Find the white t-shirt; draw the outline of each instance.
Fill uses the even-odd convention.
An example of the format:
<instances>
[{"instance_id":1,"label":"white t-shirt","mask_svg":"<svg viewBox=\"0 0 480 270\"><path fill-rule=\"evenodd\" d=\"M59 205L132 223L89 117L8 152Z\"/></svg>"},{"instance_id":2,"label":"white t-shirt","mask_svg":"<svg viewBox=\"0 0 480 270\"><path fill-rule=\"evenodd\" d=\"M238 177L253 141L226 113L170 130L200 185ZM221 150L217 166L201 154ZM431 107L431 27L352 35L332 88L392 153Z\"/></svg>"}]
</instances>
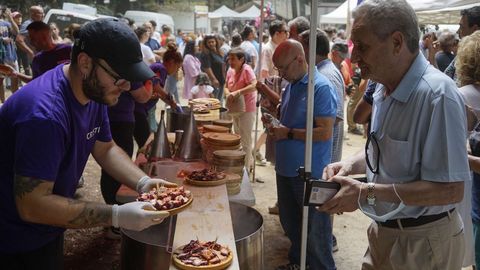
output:
<instances>
[{"instance_id":1,"label":"white t-shirt","mask_svg":"<svg viewBox=\"0 0 480 270\"><path fill-rule=\"evenodd\" d=\"M209 97L209 94L213 93L214 89L212 86L208 85L195 85L197 86L192 87L191 91L193 98L204 98Z\"/></svg>"},{"instance_id":2,"label":"white t-shirt","mask_svg":"<svg viewBox=\"0 0 480 270\"><path fill-rule=\"evenodd\" d=\"M147 46L143 44L139 44L141 45L141 49L143 58L143 61L148 65L152 64L152 58L154 63L155 61L155 56L153 52L150 47Z\"/></svg>"},{"instance_id":3,"label":"white t-shirt","mask_svg":"<svg viewBox=\"0 0 480 270\"><path fill-rule=\"evenodd\" d=\"M251 59L255 58L255 62L254 64L255 68L254 71L256 71L257 70L259 57L258 52L252 42L245 40L247 41L243 41L240 46L248 55L250 55Z\"/></svg>"}]
</instances>

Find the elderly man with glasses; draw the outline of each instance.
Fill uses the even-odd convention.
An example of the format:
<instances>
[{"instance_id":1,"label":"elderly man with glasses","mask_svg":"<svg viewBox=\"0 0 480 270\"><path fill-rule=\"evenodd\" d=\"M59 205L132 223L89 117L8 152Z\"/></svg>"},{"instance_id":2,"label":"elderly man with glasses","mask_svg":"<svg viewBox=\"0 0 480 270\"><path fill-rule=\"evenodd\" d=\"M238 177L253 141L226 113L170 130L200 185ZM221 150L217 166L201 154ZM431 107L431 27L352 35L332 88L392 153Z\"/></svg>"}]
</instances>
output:
<instances>
[{"instance_id":1,"label":"elderly man with glasses","mask_svg":"<svg viewBox=\"0 0 480 270\"><path fill-rule=\"evenodd\" d=\"M157 184L173 185L160 179L152 179L145 175L112 140L107 113L107 107L116 104L121 93L130 89L130 82L140 82L151 78L155 75L142 60L141 50L136 36L128 26L116 19L98 19L83 26L76 34L70 64L60 65L27 84L10 98L0 109L0 205L0 263L4 269L63 269L63 235L65 228L85 228L99 226L111 226L140 231L152 225L159 223L170 214L164 211L148 211L155 209L149 203L137 202L111 206L96 202L87 202L74 199L76 186L91 153L99 165L120 182L140 192L147 192Z\"/></svg>"},{"instance_id":2,"label":"elderly man with glasses","mask_svg":"<svg viewBox=\"0 0 480 270\"><path fill-rule=\"evenodd\" d=\"M371 79L379 83L373 96L373 104L371 130L365 151L346 160L328 165L325 169L323 177L341 184L341 190L318 210L331 213L354 211L358 208L373 220L368 230L369 246L363 260L362 269L461 269L464 251L463 223L454 205L463 199L464 182L470 179L465 140L467 135L465 106L453 81L431 65L419 51L419 29L414 9L404 0L366 0L352 12L354 19L351 38L354 44L351 61L358 63L364 79ZM347 176L366 172L368 183L363 184Z\"/></svg>"}]
</instances>

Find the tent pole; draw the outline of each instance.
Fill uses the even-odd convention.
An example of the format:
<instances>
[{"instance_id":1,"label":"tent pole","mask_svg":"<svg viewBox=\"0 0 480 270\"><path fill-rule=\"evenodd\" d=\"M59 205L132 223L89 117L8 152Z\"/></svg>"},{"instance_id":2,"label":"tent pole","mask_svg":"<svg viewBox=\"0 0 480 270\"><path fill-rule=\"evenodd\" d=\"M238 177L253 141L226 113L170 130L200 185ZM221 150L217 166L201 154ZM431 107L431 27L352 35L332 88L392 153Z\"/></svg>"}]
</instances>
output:
<instances>
[{"instance_id":1,"label":"tent pole","mask_svg":"<svg viewBox=\"0 0 480 270\"><path fill-rule=\"evenodd\" d=\"M257 64L257 80L261 80L261 74L262 64L261 57L263 41L263 34L264 12L264 0L261 0L260 7L260 24L258 32L259 52L259 58ZM254 124L255 131L254 140L253 144L255 149L258 137L258 124L259 116L258 118L259 110L259 106L260 96L257 92L256 104L255 125ZM256 182L256 157L254 154L253 159L253 166L252 177L251 182ZM252 153L249 154L252 155ZM250 153L245 153L248 154Z\"/></svg>"},{"instance_id":2,"label":"tent pole","mask_svg":"<svg viewBox=\"0 0 480 270\"><path fill-rule=\"evenodd\" d=\"M305 175L307 176L307 180L312 171L312 142L313 126L314 118L313 120L314 102L314 80L316 65L315 66L316 44L316 33L318 17L318 0L311 0L310 34L309 41L309 51L308 80L307 110L306 123L305 157ZM308 227L308 221L309 209L307 205L303 207L302 223L301 246L301 260L300 264L301 270L306 270L307 241ZM304 184L304 197L306 192L307 181Z\"/></svg>"}]
</instances>

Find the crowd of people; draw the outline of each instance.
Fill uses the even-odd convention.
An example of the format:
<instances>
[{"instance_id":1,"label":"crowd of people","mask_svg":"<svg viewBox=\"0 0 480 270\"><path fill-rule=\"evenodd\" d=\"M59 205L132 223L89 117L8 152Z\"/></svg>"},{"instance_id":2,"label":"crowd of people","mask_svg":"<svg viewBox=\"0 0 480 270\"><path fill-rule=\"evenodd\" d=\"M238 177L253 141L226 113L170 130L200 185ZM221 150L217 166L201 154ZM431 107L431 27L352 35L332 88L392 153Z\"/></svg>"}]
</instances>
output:
<instances>
[{"instance_id":1,"label":"crowd of people","mask_svg":"<svg viewBox=\"0 0 480 270\"><path fill-rule=\"evenodd\" d=\"M227 107L236 133L240 135L247 169L270 162L275 168L278 203L268 211L279 216L281 225L291 244L288 254L289 263L276 269L300 269L301 232L304 184L296 169L304 165L307 116L308 65L315 65L311 178L337 182L341 187L334 197L319 207L309 207L306 265L311 269L336 269L333 254L338 248L332 232L333 214L359 210L372 219L368 232L369 245L361 269L459 269L463 266L480 265L480 127L480 5L462 11L459 32L426 30L422 36L413 8L404 0L367 0L354 9L351 36L335 28L317 29L304 16L287 21L269 21L267 38L260 52L256 26L248 24L239 32L227 37L218 34L198 35L176 32L164 25L160 34L154 20L139 25L127 18L98 19L83 25L69 25L62 38L56 23L44 24L42 6L31 6L29 19L22 23L22 14L0 7L1 50L0 109L0 192L0 239L10 245L0 245L0 264L10 269L62 268L63 229L104 226L110 238L119 238L119 227L140 230L161 222L169 213L147 211L148 204L140 202L121 204L114 197L122 183L140 192L157 184L174 185L163 180L150 178L132 162L135 143L141 148L157 127L156 109L159 99L178 112L192 98L214 97ZM106 204L79 201L73 198L90 153L102 167L101 190ZM365 151L342 159L342 142L348 138L345 129L352 136L366 136ZM251 139L258 106L261 110L264 130L256 142ZM357 174L366 174L366 183L351 178ZM308 47L312 30L317 48ZM310 50L315 50L315 63L310 63L308 57ZM14 93L5 100L4 84ZM265 159L259 152L265 144Z\"/></svg>"}]
</instances>

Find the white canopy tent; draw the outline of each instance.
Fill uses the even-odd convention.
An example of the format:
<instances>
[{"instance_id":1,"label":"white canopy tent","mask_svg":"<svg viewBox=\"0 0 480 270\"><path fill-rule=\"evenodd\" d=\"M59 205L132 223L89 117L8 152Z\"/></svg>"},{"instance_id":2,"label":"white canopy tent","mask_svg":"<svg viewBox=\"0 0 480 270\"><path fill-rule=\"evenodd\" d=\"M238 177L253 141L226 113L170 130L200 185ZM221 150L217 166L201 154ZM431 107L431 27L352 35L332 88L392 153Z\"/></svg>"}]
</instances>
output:
<instances>
[{"instance_id":1,"label":"white canopy tent","mask_svg":"<svg viewBox=\"0 0 480 270\"><path fill-rule=\"evenodd\" d=\"M210 33L213 29L220 30L222 27L222 22L226 20L251 20L260 17L260 13L261 13L260 9L253 5L248 9L243 12L239 13L223 5L216 10L208 14L209 24L209 29Z\"/></svg>"},{"instance_id":2,"label":"white canopy tent","mask_svg":"<svg viewBox=\"0 0 480 270\"><path fill-rule=\"evenodd\" d=\"M442 9L423 11L417 12L418 21L422 24L458 24L461 16L460 13L461 10L469 8L480 5L480 3L473 4L469 4L460 6L443 8Z\"/></svg>"},{"instance_id":3,"label":"white canopy tent","mask_svg":"<svg viewBox=\"0 0 480 270\"><path fill-rule=\"evenodd\" d=\"M221 6L221 7L214 11L213 12L209 12L208 17L211 19L223 18L236 17L240 14L239 13L233 10L232 10L224 5Z\"/></svg>"},{"instance_id":4,"label":"white canopy tent","mask_svg":"<svg viewBox=\"0 0 480 270\"><path fill-rule=\"evenodd\" d=\"M336 9L329 13L324 15L320 15L320 21L318 21L322 24L347 24L347 14L348 6L350 6L350 11L351 11L355 8L357 4L357 0L347 0L343 3ZM351 3L349 5L348 1Z\"/></svg>"},{"instance_id":5,"label":"white canopy tent","mask_svg":"<svg viewBox=\"0 0 480 270\"><path fill-rule=\"evenodd\" d=\"M254 19L258 17L260 17L260 13L261 13L260 9L254 5L253 4L250 8L240 13L239 16L240 17L243 19Z\"/></svg>"},{"instance_id":6,"label":"white canopy tent","mask_svg":"<svg viewBox=\"0 0 480 270\"><path fill-rule=\"evenodd\" d=\"M460 18L460 10L478 5L480 5L479 0L407 0L417 13L418 19L420 24L457 24ZM357 4L357 0L347 0L335 10L327 14L320 16L320 24L347 24L347 17L348 1L350 1L350 11L354 9Z\"/></svg>"}]
</instances>

